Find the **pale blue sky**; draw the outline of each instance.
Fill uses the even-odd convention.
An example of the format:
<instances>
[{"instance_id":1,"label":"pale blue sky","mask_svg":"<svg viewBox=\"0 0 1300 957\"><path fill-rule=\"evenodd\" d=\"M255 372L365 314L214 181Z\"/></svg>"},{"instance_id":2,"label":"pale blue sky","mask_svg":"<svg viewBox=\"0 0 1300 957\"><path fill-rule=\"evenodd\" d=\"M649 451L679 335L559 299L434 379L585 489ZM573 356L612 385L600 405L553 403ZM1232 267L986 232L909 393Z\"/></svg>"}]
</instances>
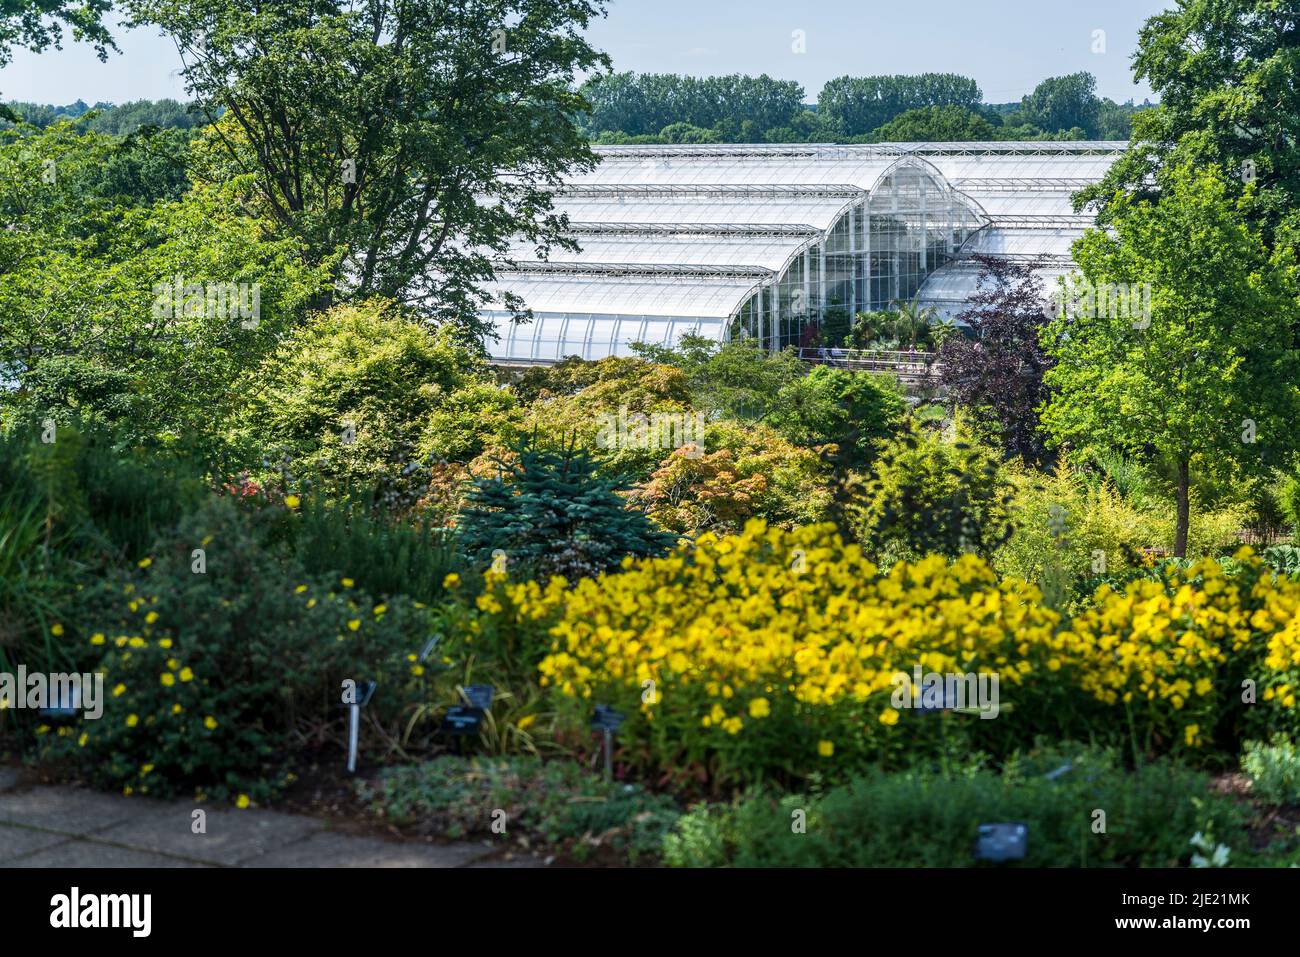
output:
<instances>
[{"instance_id":1,"label":"pale blue sky","mask_svg":"<svg viewBox=\"0 0 1300 957\"><path fill-rule=\"evenodd\" d=\"M1148 87L1133 84L1131 64L1138 29L1147 17L1174 5L1174 0L889 0L820 0L814 6L771 0L611 0L608 17L592 27L590 39L613 58L616 69L697 74L761 73L802 82L811 101L827 79L846 74L855 75L954 72L976 78L989 102L1016 101L1045 77L1086 70L1097 76L1099 94L1120 101L1152 95ZM187 98L177 72L180 60L170 43L146 30L117 37L122 51L101 65L87 46L76 44L38 55L15 51L12 65L0 71L0 98L61 104L77 100L118 102L143 98ZM1105 52L1093 52L1095 30L1105 31ZM803 30L806 52L793 51L795 30Z\"/></svg>"}]
</instances>

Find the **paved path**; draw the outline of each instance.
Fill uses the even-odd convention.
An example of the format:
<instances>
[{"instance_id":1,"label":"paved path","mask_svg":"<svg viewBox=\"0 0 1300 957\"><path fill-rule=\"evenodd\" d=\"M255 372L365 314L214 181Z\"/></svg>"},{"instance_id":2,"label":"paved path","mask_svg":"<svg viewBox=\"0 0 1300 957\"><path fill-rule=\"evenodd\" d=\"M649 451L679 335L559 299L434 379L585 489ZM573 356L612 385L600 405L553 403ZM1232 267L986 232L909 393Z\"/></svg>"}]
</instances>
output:
<instances>
[{"instance_id":1,"label":"paved path","mask_svg":"<svg viewBox=\"0 0 1300 957\"><path fill-rule=\"evenodd\" d=\"M442 845L344 834L329 830L328 822L317 818L262 810L206 809L206 834L192 832L193 803L172 803L118 796L64 786L23 786L16 771L0 766L0 867L526 867L545 866L540 859L517 855L512 858L494 856L492 843L462 842Z\"/></svg>"}]
</instances>

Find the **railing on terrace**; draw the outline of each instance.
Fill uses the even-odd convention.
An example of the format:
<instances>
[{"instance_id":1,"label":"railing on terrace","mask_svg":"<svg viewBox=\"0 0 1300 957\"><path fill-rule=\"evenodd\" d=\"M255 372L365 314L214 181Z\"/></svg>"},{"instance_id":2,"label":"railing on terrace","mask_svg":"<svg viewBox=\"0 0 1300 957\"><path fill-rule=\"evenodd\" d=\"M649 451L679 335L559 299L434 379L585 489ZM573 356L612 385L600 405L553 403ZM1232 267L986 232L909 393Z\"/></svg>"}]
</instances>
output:
<instances>
[{"instance_id":1,"label":"railing on terrace","mask_svg":"<svg viewBox=\"0 0 1300 957\"><path fill-rule=\"evenodd\" d=\"M891 372L904 381L918 381L938 374L941 370L936 353L915 351L862 350L837 348L802 347L798 351L798 356L802 361L868 371Z\"/></svg>"}]
</instances>

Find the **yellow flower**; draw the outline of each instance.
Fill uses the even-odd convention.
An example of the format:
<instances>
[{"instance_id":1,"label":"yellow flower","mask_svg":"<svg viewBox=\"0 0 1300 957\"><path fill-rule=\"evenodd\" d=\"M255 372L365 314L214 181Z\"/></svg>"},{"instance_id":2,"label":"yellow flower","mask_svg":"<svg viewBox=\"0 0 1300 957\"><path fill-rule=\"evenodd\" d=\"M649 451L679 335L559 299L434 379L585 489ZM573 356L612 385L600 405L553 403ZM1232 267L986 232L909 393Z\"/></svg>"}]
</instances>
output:
<instances>
[{"instance_id":1,"label":"yellow flower","mask_svg":"<svg viewBox=\"0 0 1300 957\"><path fill-rule=\"evenodd\" d=\"M165 672L160 675L160 682L165 686L172 686L175 682L175 676L169 672Z\"/></svg>"},{"instance_id":2,"label":"yellow flower","mask_svg":"<svg viewBox=\"0 0 1300 957\"><path fill-rule=\"evenodd\" d=\"M423 665L417 664L410 669L412 675L418 677L423 675L425 670Z\"/></svg>"},{"instance_id":3,"label":"yellow flower","mask_svg":"<svg viewBox=\"0 0 1300 957\"><path fill-rule=\"evenodd\" d=\"M443 587L446 589L452 589L457 587L460 582L460 576L456 573L453 572L446 575L443 580Z\"/></svg>"},{"instance_id":4,"label":"yellow flower","mask_svg":"<svg viewBox=\"0 0 1300 957\"><path fill-rule=\"evenodd\" d=\"M536 714L529 714L518 720L516 727L521 731L526 729L534 723L536 719Z\"/></svg>"},{"instance_id":5,"label":"yellow flower","mask_svg":"<svg viewBox=\"0 0 1300 957\"><path fill-rule=\"evenodd\" d=\"M128 715L125 721L127 727L133 727L137 726L139 722L139 716L133 713Z\"/></svg>"},{"instance_id":6,"label":"yellow flower","mask_svg":"<svg viewBox=\"0 0 1300 957\"><path fill-rule=\"evenodd\" d=\"M174 703L172 707L171 713L174 715L182 713L184 709L179 703Z\"/></svg>"},{"instance_id":7,"label":"yellow flower","mask_svg":"<svg viewBox=\"0 0 1300 957\"><path fill-rule=\"evenodd\" d=\"M83 732L78 739L78 745L81 747L85 747L88 742L88 734Z\"/></svg>"},{"instance_id":8,"label":"yellow flower","mask_svg":"<svg viewBox=\"0 0 1300 957\"><path fill-rule=\"evenodd\" d=\"M294 509L298 508L300 504L300 498L296 495L290 494L284 499L286 506L290 509Z\"/></svg>"},{"instance_id":9,"label":"yellow flower","mask_svg":"<svg viewBox=\"0 0 1300 957\"><path fill-rule=\"evenodd\" d=\"M1193 746L1197 744L1199 733L1199 724L1189 724L1184 729L1184 733L1185 741L1188 746Z\"/></svg>"},{"instance_id":10,"label":"yellow flower","mask_svg":"<svg viewBox=\"0 0 1300 957\"><path fill-rule=\"evenodd\" d=\"M171 670L176 670L179 666L179 661L174 658L169 658L166 662L167 667Z\"/></svg>"},{"instance_id":11,"label":"yellow flower","mask_svg":"<svg viewBox=\"0 0 1300 957\"><path fill-rule=\"evenodd\" d=\"M146 624L153 624L159 617L157 612L153 611L149 611L145 616L145 620Z\"/></svg>"},{"instance_id":12,"label":"yellow flower","mask_svg":"<svg viewBox=\"0 0 1300 957\"><path fill-rule=\"evenodd\" d=\"M218 726L218 722L214 717L209 715L204 718L204 725L207 730L215 730Z\"/></svg>"},{"instance_id":13,"label":"yellow flower","mask_svg":"<svg viewBox=\"0 0 1300 957\"><path fill-rule=\"evenodd\" d=\"M190 682L193 678L193 673L191 667L186 666L181 669L179 675L181 682Z\"/></svg>"},{"instance_id":14,"label":"yellow flower","mask_svg":"<svg viewBox=\"0 0 1300 957\"><path fill-rule=\"evenodd\" d=\"M126 687L123 683L119 683L113 688L112 693L114 697L119 697L126 691Z\"/></svg>"},{"instance_id":15,"label":"yellow flower","mask_svg":"<svg viewBox=\"0 0 1300 957\"><path fill-rule=\"evenodd\" d=\"M134 648L138 648L147 646L147 642L141 636L133 636L129 642L130 647Z\"/></svg>"},{"instance_id":16,"label":"yellow flower","mask_svg":"<svg viewBox=\"0 0 1300 957\"><path fill-rule=\"evenodd\" d=\"M349 588L353 587L354 583L353 579L345 577L341 579L341 583L345 588Z\"/></svg>"},{"instance_id":17,"label":"yellow flower","mask_svg":"<svg viewBox=\"0 0 1300 957\"><path fill-rule=\"evenodd\" d=\"M760 697L750 701L749 706L749 713L752 718L762 718L770 715L770 704L768 700Z\"/></svg>"},{"instance_id":18,"label":"yellow flower","mask_svg":"<svg viewBox=\"0 0 1300 957\"><path fill-rule=\"evenodd\" d=\"M361 623L359 619L352 619L347 622L347 626L351 631L356 632L360 627Z\"/></svg>"},{"instance_id":19,"label":"yellow flower","mask_svg":"<svg viewBox=\"0 0 1300 957\"><path fill-rule=\"evenodd\" d=\"M240 794L237 799L236 804L239 809L247 809L251 803L249 796L245 794Z\"/></svg>"},{"instance_id":20,"label":"yellow flower","mask_svg":"<svg viewBox=\"0 0 1300 957\"><path fill-rule=\"evenodd\" d=\"M313 597L306 603L306 608L310 609L314 607L317 603L317 599Z\"/></svg>"},{"instance_id":21,"label":"yellow flower","mask_svg":"<svg viewBox=\"0 0 1300 957\"><path fill-rule=\"evenodd\" d=\"M817 745L818 754L823 757L831 757L834 753L834 743L829 740L820 740Z\"/></svg>"},{"instance_id":22,"label":"yellow flower","mask_svg":"<svg viewBox=\"0 0 1300 957\"><path fill-rule=\"evenodd\" d=\"M305 584L301 584L295 587L295 594L300 594L308 590L308 586Z\"/></svg>"},{"instance_id":23,"label":"yellow flower","mask_svg":"<svg viewBox=\"0 0 1300 957\"><path fill-rule=\"evenodd\" d=\"M153 560L152 557L147 557L138 561L138 567L142 569L147 568L151 565Z\"/></svg>"},{"instance_id":24,"label":"yellow flower","mask_svg":"<svg viewBox=\"0 0 1300 957\"><path fill-rule=\"evenodd\" d=\"M140 772L142 776L146 775L152 772L155 766L152 764L146 764L141 767Z\"/></svg>"},{"instance_id":25,"label":"yellow flower","mask_svg":"<svg viewBox=\"0 0 1300 957\"><path fill-rule=\"evenodd\" d=\"M51 628L51 634L57 637L64 635L64 629L61 623L56 623Z\"/></svg>"},{"instance_id":26,"label":"yellow flower","mask_svg":"<svg viewBox=\"0 0 1300 957\"><path fill-rule=\"evenodd\" d=\"M373 613L376 616L380 616L384 614L387 610L385 604L380 604L375 606Z\"/></svg>"},{"instance_id":27,"label":"yellow flower","mask_svg":"<svg viewBox=\"0 0 1300 957\"><path fill-rule=\"evenodd\" d=\"M96 633L90 638L90 643L94 645L101 645L105 644L106 640L105 636L101 633Z\"/></svg>"},{"instance_id":28,"label":"yellow flower","mask_svg":"<svg viewBox=\"0 0 1300 957\"><path fill-rule=\"evenodd\" d=\"M171 649L173 645L173 641L169 638L165 638L158 641L158 646L166 650Z\"/></svg>"},{"instance_id":29,"label":"yellow flower","mask_svg":"<svg viewBox=\"0 0 1300 957\"><path fill-rule=\"evenodd\" d=\"M895 709L891 707L887 707L878 715L878 720L883 724L887 726L892 726L897 724L901 714Z\"/></svg>"}]
</instances>

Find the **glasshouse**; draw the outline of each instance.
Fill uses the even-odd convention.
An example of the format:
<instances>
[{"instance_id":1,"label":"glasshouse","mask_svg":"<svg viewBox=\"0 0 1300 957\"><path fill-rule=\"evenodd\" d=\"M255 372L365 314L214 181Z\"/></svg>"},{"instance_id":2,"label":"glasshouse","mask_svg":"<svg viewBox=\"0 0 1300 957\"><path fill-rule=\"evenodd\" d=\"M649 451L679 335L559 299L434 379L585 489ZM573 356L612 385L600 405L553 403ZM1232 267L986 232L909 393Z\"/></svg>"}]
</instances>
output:
<instances>
[{"instance_id":1,"label":"glasshouse","mask_svg":"<svg viewBox=\"0 0 1300 957\"><path fill-rule=\"evenodd\" d=\"M1072 210L1070 194L1099 179L1125 148L1125 142L1059 142L902 143L867 145L735 145L598 147L601 163L567 183L554 202L581 251L554 250L544 261L527 242L516 246L490 289L494 299L482 313L497 331L487 344L494 361L519 364L548 363L573 354L588 359L629 354L632 342L672 344L689 332L721 341L750 336L771 350L801 344L834 310L850 315L914 300L954 317L977 287L976 255L1036 261L1048 282L1069 270L1071 244L1093 220ZM519 296L534 318L520 324L504 301L507 293Z\"/></svg>"}]
</instances>

